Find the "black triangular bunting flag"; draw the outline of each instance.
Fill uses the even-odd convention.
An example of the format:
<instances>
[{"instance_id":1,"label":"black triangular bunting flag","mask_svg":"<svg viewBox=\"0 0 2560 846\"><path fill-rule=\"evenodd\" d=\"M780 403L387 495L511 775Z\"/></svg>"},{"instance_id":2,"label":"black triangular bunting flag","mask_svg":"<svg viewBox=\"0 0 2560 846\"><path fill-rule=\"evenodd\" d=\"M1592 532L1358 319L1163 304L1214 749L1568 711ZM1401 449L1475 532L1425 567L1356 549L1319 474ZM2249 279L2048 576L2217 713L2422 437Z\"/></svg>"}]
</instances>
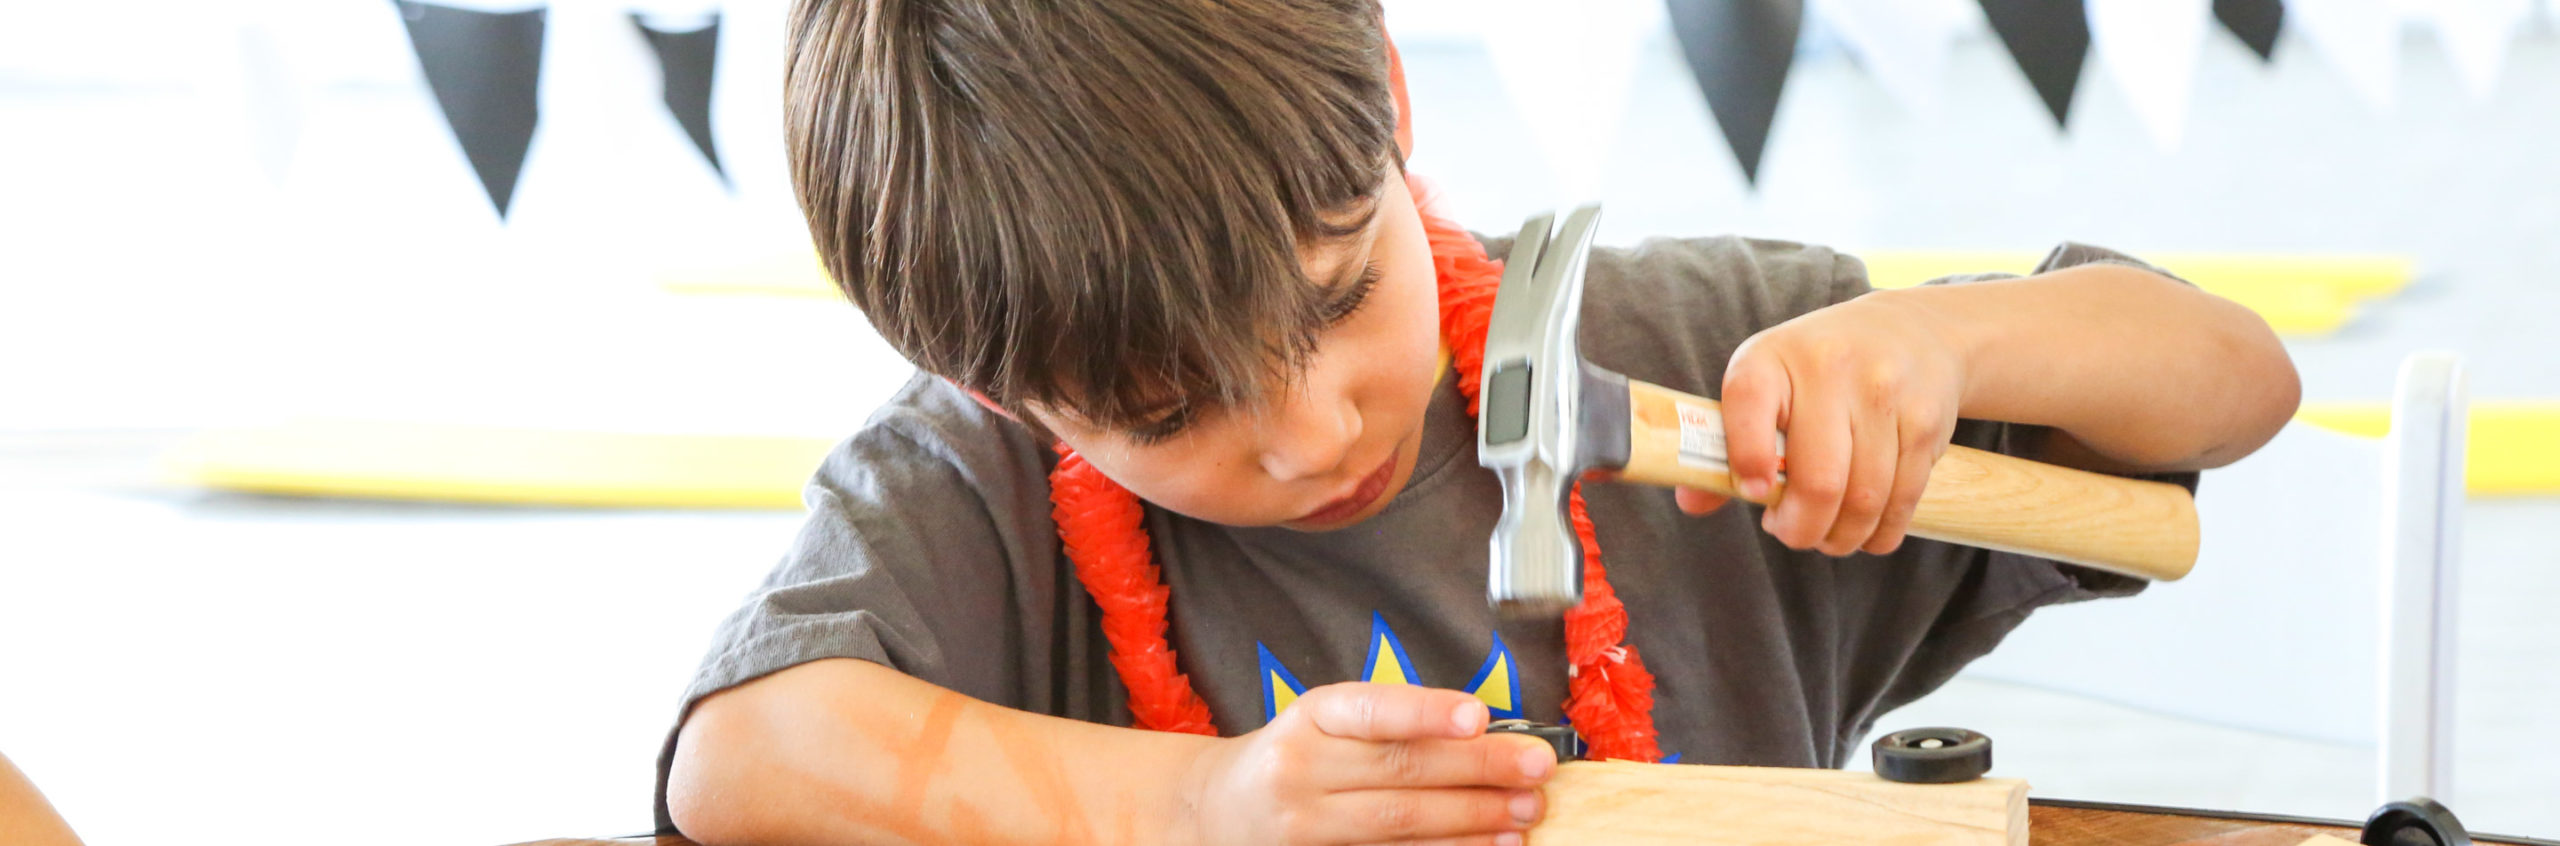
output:
<instances>
[{"instance_id":1,"label":"black triangular bunting flag","mask_svg":"<svg viewBox=\"0 0 2560 846\"><path fill-rule=\"evenodd\" d=\"M2069 112L2091 39L2083 0L1981 0L1981 4L1992 26L2059 125L2067 126Z\"/></svg>"},{"instance_id":2,"label":"black triangular bunting flag","mask_svg":"<svg viewBox=\"0 0 2560 846\"><path fill-rule=\"evenodd\" d=\"M728 179L714 143L711 127L710 102L720 28L720 16L714 12L706 26L690 31L663 31L650 27L643 15L633 14L631 18L651 47L663 71L663 101L671 113L726 185Z\"/></svg>"},{"instance_id":3,"label":"black triangular bunting flag","mask_svg":"<svg viewBox=\"0 0 2560 846\"><path fill-rule=\"evenodd\" d=\"M2263 60L2271 61L2277 38L2281 30L2285 11L2281 0L2214 0L2212 9L2215 15L2223 24Z\"/></svg>"},{"instance_id":4,"label":"black triangular bunting flag","mask_svg":"<svg viewBox=\"0 0 2560 846\"><path fill-rule=\"evenodd\" d=\"M492 13L397 0L425 77L459 143L501 218L506 214L538 120L538 88L546 8L512 13Z\"/></svg>"},{"instance_id":5,"label":"black triangular bunting flag","mask_svg":"<svg viewBox=\"0 0 2560 846\"><path fill-rule=\"evenodd\" d=\"M1783 87L1792 63L1803 16L1801 0L1666 0L1671 24L1694 77L1747 180L1756 185L1756 177Z\"/></svg>"}]
</instances>

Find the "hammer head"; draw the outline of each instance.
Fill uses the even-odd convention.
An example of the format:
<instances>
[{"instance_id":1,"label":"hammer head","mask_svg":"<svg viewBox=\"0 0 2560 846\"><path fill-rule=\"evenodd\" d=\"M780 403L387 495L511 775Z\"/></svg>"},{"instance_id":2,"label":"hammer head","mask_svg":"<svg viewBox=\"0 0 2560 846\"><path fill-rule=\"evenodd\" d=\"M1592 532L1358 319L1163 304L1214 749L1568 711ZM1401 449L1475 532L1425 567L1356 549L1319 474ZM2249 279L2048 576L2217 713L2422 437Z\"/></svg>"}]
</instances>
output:
<instances>
[{"instance_id":1,"label":"hammer head","mask_svg":"<svg viewBox=\"0 0 2560 846\"><path fill-rule=\"evenodd\" d=\"M1543 215L1529 219L1513 242L1489 321L1480 379L1479 462L1496 473L1503 489L1503 511L1491 537L1489 601L1504 616L1558 616L1581 601L1582 549L1567 512L1573 484L1585 470L1623 467L1627 450L1627 388L1623 377L1582 362L1578 348L1578 321L1586 260L1600 214L1597 205L1585 205L1562 215Z\"/></svg>"}]
</instances>

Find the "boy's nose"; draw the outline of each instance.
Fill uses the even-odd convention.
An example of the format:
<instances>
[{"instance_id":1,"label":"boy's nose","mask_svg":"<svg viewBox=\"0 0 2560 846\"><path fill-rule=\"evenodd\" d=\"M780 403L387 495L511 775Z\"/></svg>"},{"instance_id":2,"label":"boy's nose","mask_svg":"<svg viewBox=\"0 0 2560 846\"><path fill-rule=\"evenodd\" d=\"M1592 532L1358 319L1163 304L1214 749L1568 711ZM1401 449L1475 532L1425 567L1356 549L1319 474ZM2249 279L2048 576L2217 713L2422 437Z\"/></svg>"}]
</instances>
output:
<instances>
[{"instance_id":1,"label":"boy's nose","mask_svg":"<svg viewBox=\"0 0 2560 846\"><path fill-rule=\"evenodd\" d=\"M1275 408L1267 419L1259 463L1271 477L1284 482L1333 474L1342 469L1361 433L1362 421L1356 405L1336 392L1318 389L1297 391L1282 407Z\"/></svg>"}]
</instances>

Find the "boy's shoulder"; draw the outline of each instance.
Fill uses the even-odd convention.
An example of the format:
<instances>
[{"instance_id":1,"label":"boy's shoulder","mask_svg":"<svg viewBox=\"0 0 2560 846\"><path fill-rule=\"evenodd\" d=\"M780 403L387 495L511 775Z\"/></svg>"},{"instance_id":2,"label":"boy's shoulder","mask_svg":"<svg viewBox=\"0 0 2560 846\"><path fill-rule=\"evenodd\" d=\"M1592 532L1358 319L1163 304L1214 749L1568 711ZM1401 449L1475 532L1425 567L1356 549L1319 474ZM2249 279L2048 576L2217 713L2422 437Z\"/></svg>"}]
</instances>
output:
<instances>
[{"instance_id":1,"label":"boy's shoulder","mask_svg":"<svg viewBox=\"0 0 2560 846\"><path fill-rule=\"evenodd\" d=\"M1755 333L1806 313L1850 299L1869 290L1865 268L1854 258L1819 245L1727 235L1693 237L1653 237L1628 246L1595 246L1587 262L1581 334L1584 351L1596 362L1641 380L1706 390L1717 384L1733 350ZM1480 236L1492 257L1507 255L1512 239Z\"/></svg>"},{"instance_id":2,"label":"boy's shoulder","mask_svg":"<svg viewBox=\"0 0 2560 846\"><path fill-rule=\"evenodd\" d=\"M921 482L940 487L966 487L985 497L1044 478L1053 457L1021 427L981 404L968 392L939 377L918 371L875 410L859 429L831 449L811 481L813 488L839 489L881 486L912 489Z\"/></svg>"},{"instance_id":3,"label":"boy's shoulder","mask_svg":"<svg viewBox=\"0 0 2560 846\"><path fill-rule=\"evenodd\" d=\"M1864 281L1863 268L1855 258L1822 245L1786 240L1727 234L1690 236L1650 236L1632 245L1594 245L1591 264L1639 272L1657 280L1688 279L1726 285L1808 283L1817 285ZM1477 238L1496 260L1506 257L1515 238L1509 234L1476 234Z\"/></svg>"},{"instance_id":4,"label":"boy's shoulder","mask_svg":"<svg viewBox=\"0 0 2560 846\"><path fill-rule=\"evenodd\" d=\"M1855 297L1869 290L1865 269L1858 259L1824 246L1792 241L1729 235L1650 237L1632 245L1596 245L1588 261L1585 308L1625 306L1665 313L1675 309L1710 309L1719 314L1779 320ZM1508 236L1480 236L1492 257L1506 256L1513 240Z\"/></svg>"}]
</instances>

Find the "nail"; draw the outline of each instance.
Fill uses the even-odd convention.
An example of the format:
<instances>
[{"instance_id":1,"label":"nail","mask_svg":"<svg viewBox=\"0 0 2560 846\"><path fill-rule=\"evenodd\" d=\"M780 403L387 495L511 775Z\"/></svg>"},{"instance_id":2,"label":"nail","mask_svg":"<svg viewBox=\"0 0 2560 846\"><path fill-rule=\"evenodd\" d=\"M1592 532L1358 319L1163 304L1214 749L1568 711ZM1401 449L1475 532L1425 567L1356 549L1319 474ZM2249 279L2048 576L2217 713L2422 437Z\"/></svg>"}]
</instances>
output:
<instances>
[{"instance_id":1,"label":"nail","mask_svg":"<svg viewBox=\"0 0 2560 846\"><path fill-rule=\"evenodd\" d=\"M1539 809L1538 795L1533 792L1523 792L1514 795L1509 802L1509 810L1515 821L1523 825L1528 825L1536 822Z\"/></svg>"},{"instance_id":2,"label":"nail","mask_svg":"<svg viewBox=\"0 0 2560 846\"><path fill-rule=\"evenodd\" d=\"M1503 832L1496 836L1494 842L1499 846L1522 846L1522 838L1519 832Z\"/></svg>"},{"instance_id":3,"label":"nail","mask_svg":"<svg viewBox=\"0 0 2560 846\"><path fill-rule=\"evenodd\" d=\"M1757 477L1749 477L1740 481L1739 485L1740 491L1745 499L1756 501L1765 498L1768 488L1768 483Z\"/></svg>"}]
</instances>

